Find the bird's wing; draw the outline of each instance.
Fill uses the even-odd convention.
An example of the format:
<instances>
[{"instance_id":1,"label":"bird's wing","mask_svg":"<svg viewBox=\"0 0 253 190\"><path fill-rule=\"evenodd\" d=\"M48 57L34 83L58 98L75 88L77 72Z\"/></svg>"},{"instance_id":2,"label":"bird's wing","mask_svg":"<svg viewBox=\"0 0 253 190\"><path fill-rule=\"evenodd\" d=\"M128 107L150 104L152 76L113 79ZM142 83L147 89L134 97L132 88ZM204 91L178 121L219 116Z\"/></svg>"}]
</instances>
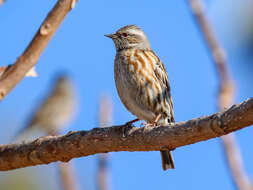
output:
<instances>
[{"instance_id":1,"label":"bird's wing","mask_svg":"<svg viewBox=\"0 0 253 190\"><path fill-rule=\"evenodd\" d=\"M175 122L174 118L173 105L173 104L170 91L170 85L168 79L167 73L165 68L163 64L160 59L159 60L158 55L157 57L153 51L151 52L156 56L158 60L155 64L155 67L154 71L155 75L159 82L163 92L170 107L171 117L171 122Z\"/></svg>"}]
</instances>

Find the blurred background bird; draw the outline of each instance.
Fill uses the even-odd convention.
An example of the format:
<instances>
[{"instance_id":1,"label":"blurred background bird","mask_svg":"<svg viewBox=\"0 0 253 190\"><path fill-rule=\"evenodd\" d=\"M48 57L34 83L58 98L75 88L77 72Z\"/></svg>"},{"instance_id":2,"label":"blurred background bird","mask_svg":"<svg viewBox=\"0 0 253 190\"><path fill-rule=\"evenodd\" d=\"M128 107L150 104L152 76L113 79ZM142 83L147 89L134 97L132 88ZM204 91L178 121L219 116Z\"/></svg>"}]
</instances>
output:
<instances>
[{"instance_id":1,"label":"blurred background bird","mask_svg":"<svg viewBox=\"0 0 253 190\"><path fill-rule=\"evenodd\" d=\"M58 134L60 130L67 126L73 119L75 115L76 111L77 103L77 98L74 86L72 82L68 76L64 74L59 74L55 80L55 84L54 84L52 89L48 96L47 96L32 116L30 121L27 126L17 133L15 137L16 140L22 140L26 139L30 137L33 131L38 130L42 131L48 135L53 135Z\"/></svg>"}]
</instances>

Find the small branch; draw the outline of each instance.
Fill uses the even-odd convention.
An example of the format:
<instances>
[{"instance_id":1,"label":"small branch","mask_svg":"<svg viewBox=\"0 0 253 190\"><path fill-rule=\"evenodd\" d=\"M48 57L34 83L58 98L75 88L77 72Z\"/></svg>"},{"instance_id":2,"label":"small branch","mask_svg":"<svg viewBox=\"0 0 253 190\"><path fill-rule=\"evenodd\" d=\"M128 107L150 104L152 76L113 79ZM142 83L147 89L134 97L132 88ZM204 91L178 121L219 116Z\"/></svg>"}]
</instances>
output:
<instances>
[{"instance_id":1,"label":"small branch","mask_svg":"<svg viewBox=\"0 0 253 190\"><path fill-rule=\"evenodd\" d=\"M226 152L226 157L229 164L229 166L232 172L233 178L235 179L235 183L240 190L252 190L253 188L252 184L249 178L243 169L243 163L241 155L240 150L236 142L235 136L232 132L231 134L223 136L222 139L224 150L225 154Z\"/></svg>"},{"instance_id":2,"label":"small branch","mask_svg":"<svg viewBox=\"0 0 253 190\"><path fill-rule=\"evenodd\" d=\"M0 101L19 83L26 74L37 62L40 56L50 40L56 31L67 14L71 9L75 0L58 0L58 1L43 23L33 39L29 45L24 52L17 60L0 79Z\"/></svg>"},{"instance_id":3,"label":"small branch","mask_svg":"<svg viewBox=\"0 0 253 190\"><path fill-rule=\"evenodd\" d=\"M109 190L109 186L108 181L109 177L109 173L108 164L109 166L108 159L108 154L104 154L106 153L102 154L99 154L98 157L98 162L97 181L97 186L98 190ZM111 122L112 124L112 106L111 99L108 97L102 97L100 101L99 110L99 124L101 128L102 128L109 125Z\"/></svg>"},{"instance_id":4,"label":"small branch","mask_svg":"<svg viewBox=\"0 0 253 190\"><path fill-rule=\"evenodd\" d=\"M229 75L228 70L226 67L226 58L224 49L221 47L217 39L215 38L214 33L209 22L204 13L204 4L199 0L189 0L192 10L199 25L201 31L204 37L209 48L213 58L216 65L217 71L219 75L220 79L220 87L219 91L218 96L219 103L218 103L220 110L226 107L228 107L233 104L234 98L234 85Z\"/></svg>"},{"instance_id":5,"label":"small branch","mask_svg":"<svg viewBox=\"0 0 253 190\"><path fill-rule=\"evenodd\" d=\"M209 22L205 15L204 10L204 5L201 0L189 0L190 3L203 35L212 54L213 59L217 69L218 75L220 79L220 86L218 94L218 106L219 110L223 110L225 108L230 106L234 102L235 92L235 86L229 75L227 64L227 60L223 49L216 38ZM231 171L233 178L235 184L239 190L253 190L253 186L249 178L244 170L243 164L240 151L237 145L236 140L233 134L229 134L221 137L224 147L226 154L227 161Z\"/></svg>"},{"instance_id":6,"label":"small branch","mask_svg":"<svg viewBox=\"0 0 253 190\"><path fill-rule=\"evenodd\" d=\"M117 151L147 151L170 150L183 146L221 136L246 127L253 124L253 98L251 98L237 105L232 106L230 109L208 116L190 120L186 122L181 122L170 126L150 127L144 127L140 128L123 126L117 126L105 128L95 128L89 131L71 132L63 136L52 136L42 137L32 142L20 144L0 145L0 170L3 171L30 166L49 163L59 161L67 162L73 158L101 153Z\"/></svg>"}]
</instances>

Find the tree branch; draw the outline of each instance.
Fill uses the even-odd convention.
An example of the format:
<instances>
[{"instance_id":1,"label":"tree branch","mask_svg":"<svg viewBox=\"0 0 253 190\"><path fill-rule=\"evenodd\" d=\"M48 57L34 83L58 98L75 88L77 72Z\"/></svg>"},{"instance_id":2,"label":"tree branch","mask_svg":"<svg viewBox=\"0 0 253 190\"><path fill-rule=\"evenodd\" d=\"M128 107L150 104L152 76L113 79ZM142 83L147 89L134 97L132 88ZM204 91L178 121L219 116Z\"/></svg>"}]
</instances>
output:
<instances>
[{"instance_id":1,"label":"tree branch","mask_svg":"<svg viewBox=\"0 0 253 190\"><path fill-rule=\"evenodd\" d=\"M0 101L19 83L26 74L37 62L40 56L50 40L56 31L67 14L71 9L74 5L75 0L58 0L58 1L47 17L43 23L40 27L35 36L21 56L17 60L8 70L8 71L1 76L0 81Z\"/></svg>"},{"instance_id":2,"label":"tree branch","mask_svg":"<svg viewBox=\"0 0 253 190\"><path fill-rule=\"evenodd\" d=\"M218 77L220 77L220 88L218 94L219 97L218 100L219 109L223 109L225 107L229 107L234 101L234 85L229 74L227 67L227 62L224 49L221 47L218 41L215 36L208 19L206 17L204 13L204 4L199 0L189 0L191 6L196 19L200 29L206 41L207 45L210 50L213 59L218 73Z\"/></svg>"},{"instance_id":3,"label":"tree branch","mask_svg":"<svg viewBox=\"0 0 253 190\"><path fill-rule=\"evenodd\" d=\"M253 124L253 97L241 103L233 106L229 109L212 115L190 120L186 122L181 122L167 127L163 126L153 128L151 127L144 127L140 128L123 126L117 126L105 128L95 128L89 131L71 132L63 136L52 136L42 137L34 141L21 144L1 145L0 148L0 170L3 171L30 166L49 163L59 161L67 162L73 158L101 153L116 151L146 151L171 150L183 146L221 136L246 127Z\"/></svg>"}]
</instances>

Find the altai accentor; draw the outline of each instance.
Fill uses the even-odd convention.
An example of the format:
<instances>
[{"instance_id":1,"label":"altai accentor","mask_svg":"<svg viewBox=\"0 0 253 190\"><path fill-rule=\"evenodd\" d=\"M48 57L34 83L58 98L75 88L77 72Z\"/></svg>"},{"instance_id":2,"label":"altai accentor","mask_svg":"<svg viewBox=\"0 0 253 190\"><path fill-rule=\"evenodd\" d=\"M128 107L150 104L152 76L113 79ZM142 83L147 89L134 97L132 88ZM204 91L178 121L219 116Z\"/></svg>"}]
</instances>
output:
<instances>
[{"instance_id":1,"label":"altai accentor","mask_svg":"<svg viewBox=\"0 0 253 190\"><path fill-rule=\"evenodd\" d=\"M121 28L113 34L105 35L113 40L117 51L114 66L114 73L117 90L121 100L127 109L133 114L137 116L137 118L129 123L139 120L145 120L148 124L146 125L164 125L174 123L174 117L172 99L171 101L170 87L167 74L164 65L152 50L148 38L140 28L135 25L128 25L122 28ZM161 151L162 163L163 170L174 169L174 164L172 155L170 151Z\"/></svg>"}]
</instances>

